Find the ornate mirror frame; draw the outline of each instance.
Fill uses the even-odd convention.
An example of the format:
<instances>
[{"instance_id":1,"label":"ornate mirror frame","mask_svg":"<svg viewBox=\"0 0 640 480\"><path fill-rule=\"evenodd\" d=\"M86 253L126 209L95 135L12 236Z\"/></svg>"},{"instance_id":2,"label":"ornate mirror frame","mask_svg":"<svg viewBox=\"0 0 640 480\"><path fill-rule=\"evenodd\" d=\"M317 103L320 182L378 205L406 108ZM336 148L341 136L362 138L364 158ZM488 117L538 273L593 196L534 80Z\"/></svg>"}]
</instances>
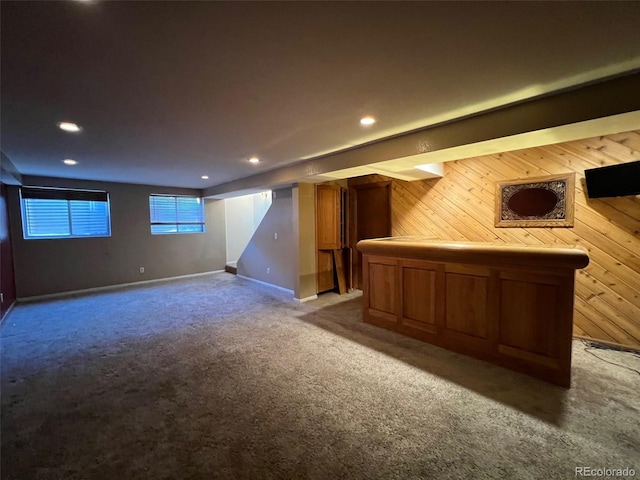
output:
<instances>
[{"instance_id":1,"label":"ornate mirror frame","mask_svg":"<svg viewBox=\"0 0 640 480\"><path fill-rule=\"evenodd\" d=\"M495 223L495 227L573 227L574 219L575 171L571 173L507 181L496 182Z\"/></svg>"}]
</instances>

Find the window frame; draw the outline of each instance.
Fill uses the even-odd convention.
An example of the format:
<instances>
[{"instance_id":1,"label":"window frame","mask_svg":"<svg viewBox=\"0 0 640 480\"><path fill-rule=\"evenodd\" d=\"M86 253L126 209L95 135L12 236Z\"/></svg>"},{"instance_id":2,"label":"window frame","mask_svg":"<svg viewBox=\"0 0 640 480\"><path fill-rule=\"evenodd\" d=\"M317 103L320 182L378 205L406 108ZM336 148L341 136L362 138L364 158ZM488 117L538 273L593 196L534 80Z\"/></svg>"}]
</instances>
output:
<instances>
[{"instance_id":1,"label":"window frame","mask_svg":"<svg viewBox=\"0 0 640 480\"><path fill-rule=\"evenodd\" d=\"M40 240L90 238L102 238L111 237L112 232L111 225L110 198L108 191L57 187L28 186L20 186L19 193L23 239L28 240ZM29 200L42 200L65 201L67 209L66 217L69 234L63 234L57 233L53 234L35 235L28 233L37 227L29 221L30 216L27 212L27 208L35 208L28 205ZM74 234L73 202L105 203L104 218L101 211L99 218L105 220L106 226L106 233Z\"/></svg>"},{"instance_id":2,"label":"window frame","mask_svg":"<svg viewBox=\"0 0 640 480\"><path fill-rule=\"evenodd\" d=\"M150 223L150 230L152 235L168 235L191 234L197 234L206 233L206 216L204 206L204 198L194 195L179 195L171 194L153 193L149 195ZM175 207L175 221L165 221L154 219L154 211L153 198L157 198L172 199ZM190 221L181 221L179 213L180 213L178 201L181 199L195 199L199 205L199 210L198 214L200 221L196 222ZM154 226L175 226L175 231L154 231ZM180 231L180 226L197 226L201 228L200 230L184 231Z\"/></svg>"}]
</instances>

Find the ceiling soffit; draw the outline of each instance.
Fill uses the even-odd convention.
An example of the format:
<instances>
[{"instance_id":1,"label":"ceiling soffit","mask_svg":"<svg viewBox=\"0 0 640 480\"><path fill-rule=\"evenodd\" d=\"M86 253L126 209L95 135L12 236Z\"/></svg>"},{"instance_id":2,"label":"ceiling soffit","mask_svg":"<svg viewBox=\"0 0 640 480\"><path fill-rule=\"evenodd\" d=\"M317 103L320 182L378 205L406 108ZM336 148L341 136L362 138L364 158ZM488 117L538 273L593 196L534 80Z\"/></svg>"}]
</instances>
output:
<instances>
[{"instance_id":1,"label":"ceiling soffit","mask_svg":"<svg viewBox=\"0 0 640 480\"><path fill-rule=\"evenodd\" d=\"M620 115L611 125L626 130L640 128L637 115L621 115L627 113L640 111L640 72L636 71L630 74L527 101L397 136L301 162L202 190L206 196L218 196L249 189L266 188L307 181L321 181L334 172L343 171L347 174L359 171L358 167L369 166L371 170L378 166L383 174L402 172L424 163L434 163L483 154L488 151L502 151L524 148L548 140L568 141L567 133L564 137L554 135L553 129L578 124L568 131L573 139L590 137L597 126L592 121ZM461 146L469 146L458 151L463 157L446 153ZM529 134L522 143L518 144L518 135ZM498 140L504 141L504 147L500 147ZM535 132L539 132L540 140L536 139ZM424 175L413 178L430 178ZM486 142L494 142L489 147Z\"/></svg>"}]
</instances>

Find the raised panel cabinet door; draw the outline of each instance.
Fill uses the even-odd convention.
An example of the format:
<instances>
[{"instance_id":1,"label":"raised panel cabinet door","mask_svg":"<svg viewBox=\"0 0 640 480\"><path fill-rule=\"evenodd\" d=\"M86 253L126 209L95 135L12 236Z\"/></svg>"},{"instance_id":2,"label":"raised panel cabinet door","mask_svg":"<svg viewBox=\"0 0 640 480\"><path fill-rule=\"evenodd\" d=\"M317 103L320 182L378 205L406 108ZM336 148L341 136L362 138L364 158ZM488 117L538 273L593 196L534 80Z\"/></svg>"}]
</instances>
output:
<instances>
[{"instance_id":1,"label":"raised panel cabinet door","mask_svg":"<svg viewBox=\"0 0 640 480\"><path fill-rule=\"evenodd\" d=\"M366 277L364 283L366 299L365 304L365 321L381 326L388 327L394 326L398 323L400 305L399 304L400 297L399 286L400 281L398 273L399 272L398 261L392 258L372 256L365 259L366 264L364 269Z\"/></svg>"},{"instance_id":2,"label":"raised panel cabinet door","mask_svg":"<svg viewBox=\"0 0 640 480\"><path fill-rule=\"evenodd\" d=\"M402 324L407 327L429 332L432 333L437 333L436 318L436 278L437 272L435 268L430 269L422 268L402 267Z\"/></svg>"},{"instance_id":3,"label":"raised panel cabinet door","mask_svg":"<svg viewBox=\"0 0 640 480\"><path fill-rule=\"evenodd\" d=\"M487 339L489 335L489 328L487 315L489 295L489 276L447 272L445 277L446 287L445 328L450 331L483 339Z\"/></svg>"},{"instance_id":4,"label":"raised panel cabinet door","mask_svg":"<svg viewBox=\"0 0 640 480\"><path fill-rule=\"evenodd\" d=\"M395 264L370 262L368 266L369 279L369 309L392 316L396 316L397 294L396 268Z\"/></svg>"},{"instance_id":5,"label":"raised panel cabinet door","mask_svg":"<svg viewBox=\"0 0 640 480\"><path fill-rule=\"evenodd\" d=\"M322 250L332 250L341 248L340 228L341 224L340 210L341 194L341 190L339 186L329 185L317 185L316 190L316 227L317 249Z\"/></svg>"},{"instance_id":6,"label":"raised panel cabinet door","mask_svg":"<svg viewBox=\"0 0 640 480\"><path fill-rule=\"evenodd\" d=\"M559 303L562 294L559 289L560 283L559 279L554 277L541 275L534 278L528 278L524 276L510 275L511 278L500 278L500 298L499 341L502 345L540 356L554 358L558 357L558 334L559 324L563 321L558 314L561 310Z\"/></svg>"}]
</instances>

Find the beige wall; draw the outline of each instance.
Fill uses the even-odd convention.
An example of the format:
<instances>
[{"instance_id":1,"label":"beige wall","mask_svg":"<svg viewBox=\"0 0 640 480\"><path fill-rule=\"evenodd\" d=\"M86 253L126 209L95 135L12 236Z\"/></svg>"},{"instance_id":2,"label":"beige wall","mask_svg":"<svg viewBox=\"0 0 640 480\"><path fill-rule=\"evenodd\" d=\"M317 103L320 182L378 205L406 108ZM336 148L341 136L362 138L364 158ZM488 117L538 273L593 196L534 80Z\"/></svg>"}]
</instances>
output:
<instances>
[{"instance_id":1,"label":"beige wall","mask_svg":"<svg viewBox=\"0 0 640 480\"><path fill-rule=\"evenodd\" d=\"M294 240L296 244L294 274L294 297L301 300L314 298L317 292L316 241L316 228L315 185L300 183L293 188L293 206Z\"/></svg>"},{"instance_id":2,"label":"beige wall","mask_svg":"<svg viewBox=\"0 0 640 480\"><path fill-rule=\"evenodd\" d=\"M18 187L9 187L9 202L18 298L49 294L219 270L225 267L225 234L224 205L222 200L209 200L205 201L206 223L206 234L152 235L150 231L149 197L150 193L182 194L199 195L199 190L115 183L33 177L23 177L23 185L31 185L108 190L110 198L112 236L103 238L50 239L24 240L22 232ZM138 273L141 266L145 268L145 274Z\"/></svg>"},{"instance_id":3,"label":"beige wall","mask_svg":"<svg viewBox=\"0 0 640 480\"><path fill-rule=\"evenodd\" d=\"M292 188L287 188L274 191L271 205L237 263L237 273L261 281L290 290L294 289L295 249L293 225L293 213ZM278 239L274 238L277 232Z\"/></svg>"}]
</instances>

